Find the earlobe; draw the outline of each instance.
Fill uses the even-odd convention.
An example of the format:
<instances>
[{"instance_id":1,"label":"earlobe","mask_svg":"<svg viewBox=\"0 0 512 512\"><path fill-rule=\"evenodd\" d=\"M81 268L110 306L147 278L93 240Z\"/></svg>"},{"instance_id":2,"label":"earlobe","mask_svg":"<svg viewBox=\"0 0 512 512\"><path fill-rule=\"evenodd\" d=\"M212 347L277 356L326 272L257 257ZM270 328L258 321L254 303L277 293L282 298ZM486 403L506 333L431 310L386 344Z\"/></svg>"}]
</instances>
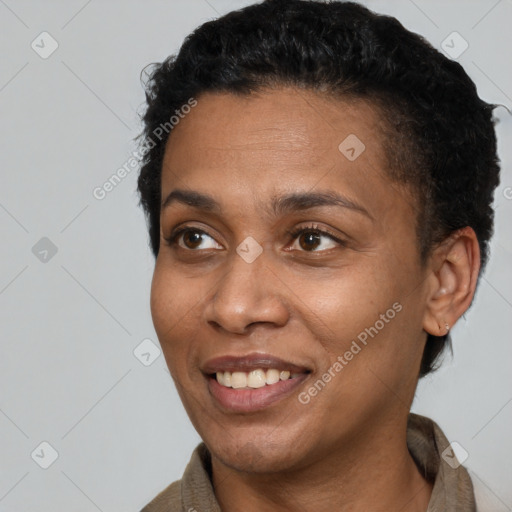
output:
<instances>
[{"instance_id":1,"label":"earlobe","mask_svg":"<svg viewBox=\"0 0 512 512\"><path fill-rule=\"evenodd\" d=\"M453 233L434 251L431 259L432 265L430 280L433 284L430 294L427 298L426 307L423 324L423 328L426 332L435 336L445 336L458 319L469 307L474 296L480 265L480 254L478 241L474 230L468 226Z\"/></svg>"}]
</instances>

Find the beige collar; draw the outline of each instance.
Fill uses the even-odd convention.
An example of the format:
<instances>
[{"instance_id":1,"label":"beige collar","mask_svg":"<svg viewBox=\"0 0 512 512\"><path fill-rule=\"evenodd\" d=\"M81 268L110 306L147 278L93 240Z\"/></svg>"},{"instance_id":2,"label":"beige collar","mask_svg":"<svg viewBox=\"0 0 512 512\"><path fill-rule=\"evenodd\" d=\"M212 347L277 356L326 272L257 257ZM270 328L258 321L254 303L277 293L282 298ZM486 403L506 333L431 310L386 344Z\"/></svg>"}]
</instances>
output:
<instances>
[{"instance_id":1,"label":"beige collar","mask_svg":"<svg viewBox=\"0 0 512 512\"><path fill-rule=\"evenodd\" d=\"M428 418L411 413L408 418L407 441L409 450L418 467L427 480L433 482L433 489L427 512L476 512L476 508L472 482L466 469L458 464L446 438L437 424ZM140 512L221 512L214 494L210 478L211 472L211 457L205 445L201 442L194 451L181 481L173 482Z\"/></svg>"}]
</instances>

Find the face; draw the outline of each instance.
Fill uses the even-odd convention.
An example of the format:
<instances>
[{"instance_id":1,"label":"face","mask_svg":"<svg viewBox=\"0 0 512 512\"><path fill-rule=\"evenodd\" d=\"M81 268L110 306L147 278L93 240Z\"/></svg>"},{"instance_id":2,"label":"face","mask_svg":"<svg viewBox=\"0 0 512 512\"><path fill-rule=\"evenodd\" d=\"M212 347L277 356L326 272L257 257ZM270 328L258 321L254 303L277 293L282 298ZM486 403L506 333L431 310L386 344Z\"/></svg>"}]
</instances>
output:
<instances>
[{"instance_id":1,"label":"face","mask_svg":"<svg viewBox=\"0 0 512 512\"><path fill-rule=\"evenodd\" d=\"M381 118L375 108L361 101L343 102L309 91L286 88L240 97L228 94L203 94L194 109L175 127L167 143L162 172L161 242L152 284L151 303L152 317L167 363L189 417L215 458L231 468L259 472L298 469L354 445L406 417L412 400L425 339L422 323L426 300L425 271L420 262L415 228L416 208L410 192L386 177Z\"/></svg>"}]
</instances>

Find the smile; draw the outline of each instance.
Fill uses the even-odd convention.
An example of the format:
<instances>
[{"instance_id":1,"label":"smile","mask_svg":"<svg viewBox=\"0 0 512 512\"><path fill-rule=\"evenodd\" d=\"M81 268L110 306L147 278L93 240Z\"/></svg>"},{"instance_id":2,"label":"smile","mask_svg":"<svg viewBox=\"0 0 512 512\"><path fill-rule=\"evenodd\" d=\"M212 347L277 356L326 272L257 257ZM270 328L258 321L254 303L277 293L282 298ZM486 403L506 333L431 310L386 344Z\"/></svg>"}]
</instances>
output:
<instances>
[{"instance_id":1,"label":"smile","mask_svg":"<svg viewBox=\"0 0 512 512\"><path fill-rule=\"evenodd\" d=\"M311 372L309 368L265 354L256 353L243 356L224 356L209 361L202 368L208 383L208 388L211 396L218 407L225 412L246 413L260 411L291 395L307 379Z\"/></svg>"},{"instance_id":2,"label":"smile","mask_svg":"<svg viewBox=\"0 0 512 512\"><path fill-rule=\"evenodd\" d=\"M229 388L237 389L250 388L255 389L273 385L281 381L285 381L291 378L299 377L302 374L298 373L291 374L291 372L286 370L270 369L266 370L262 369L257 369L249 372L238 371L232 372L216 372L216 381L222 386Z\"/></svg>"}]
</instances>

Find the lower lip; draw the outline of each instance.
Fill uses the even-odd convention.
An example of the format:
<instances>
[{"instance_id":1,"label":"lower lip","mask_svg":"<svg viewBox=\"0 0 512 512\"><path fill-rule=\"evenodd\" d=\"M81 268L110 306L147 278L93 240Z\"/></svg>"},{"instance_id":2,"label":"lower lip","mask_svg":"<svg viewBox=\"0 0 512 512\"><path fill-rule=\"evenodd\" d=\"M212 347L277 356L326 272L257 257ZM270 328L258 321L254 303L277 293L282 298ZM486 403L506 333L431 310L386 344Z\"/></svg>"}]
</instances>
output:
<instances>
[{"instance_id":1,"label":"lower lip","mask_svg":"<svg viewBox=\"0 0 512 512\"><path fill-rule=\"evenodd\" d=\"M262 410L292 394L304 381L308 376L308 374L302 374L301 376L281 381L277 383L259 388L251 389L238 389L230 388L220 385L215 377L208 377L209 387L210 393L223 408L232 412L238 412L247 413Z\"/></svg>"}]
</instances>

